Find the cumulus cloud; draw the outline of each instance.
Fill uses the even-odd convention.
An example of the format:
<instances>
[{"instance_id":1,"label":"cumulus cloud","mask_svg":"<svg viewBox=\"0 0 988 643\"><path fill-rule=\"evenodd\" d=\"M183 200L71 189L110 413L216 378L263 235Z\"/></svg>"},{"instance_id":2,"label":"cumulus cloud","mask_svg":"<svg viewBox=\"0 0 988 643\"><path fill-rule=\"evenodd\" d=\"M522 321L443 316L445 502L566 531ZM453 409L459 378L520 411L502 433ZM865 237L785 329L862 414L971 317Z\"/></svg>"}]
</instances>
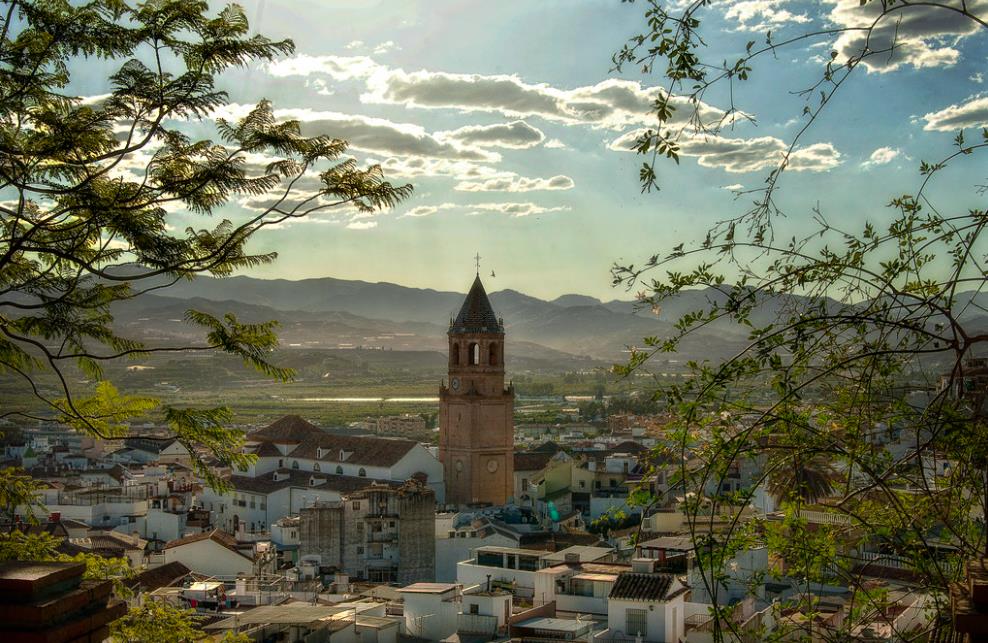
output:
<instances>
[{"instance_id":1,"label":"cumulus cloud","mask_svg":"<svg viewBox=\"0 0 988 643\"><path fill-rule=\"evenodd\" d=\"M471 161L453 160L441 158L431 158L416 156L405 156L401 157L391 157L381 160L371 158L367 159L368 163L380 165L388 177L409 178L426 176L431 177L441 176L454 178L458 180L477 180L498 177L512 176L513 173Z\"/></svg>"},{"instance_id":2,"label":"cumulus cloud","mask_svg":"<svg viewBox=\"0 0 988 643\"><path fill-rule=\"evenodd\" d=\"M558 139L551 139L545 142L544 147L551 149L569 149L567 145Z\"/></svg>"},{"instance_id":3,"label":"cumulus cloud","mask_svg":"<svg viewBox=\"0 0 988 643\"><path fill-rule=\"evenodd\" d=\"M807 15L790 11L787 7L789 0L738 0L729 7L724 17L737 22L737 31L764 31L789 23L802 24L812 21Z\"/></svg>"},{"instance_id":4,"label":"cumulus cloud","mask_svg":"<svg viewBox=\"0 0 988 643\"><path fill-rule=\"evenodd\" d=\"M988 126L988 95L979 95L970 98L960 104L953 104L939 111L928 113L922 117L926 122L923 129L927 131L956 131L966 128Z\"/></svg>"},{"instance_id":5,"label":"cumulus cloud","mask_svg":"<svg viewBox=\"0 0 988 643\"><path fill-rule=\"evenodd\" d=\"M433 205L421 205L413 208L406 212L403 216L416 217L430 216L440 211L463 207L456 204L447 202Z\"/></svg>"},{"instance_id":6,"label":"cumulus cloud","mask_svg":"<svg viewBox=\"0 0 988 643\"><path fill-rule=\"evenodd\" d=\"M513 175L504 177L492 178L481 181L462 181L455 186L455 190L472 192L495 191L518 192L557 190L568 190L576 186L570 177L563 175L559 175L548 178L532 178Z\"/></svg>"},{"instance_id":7,"label":"cumulus cloud","mask_svg":"<svg viewBox=\"0 0 988 643\"><path fill-rule=\"evenodd\" d=\"M389 40L379 44L373 48L372 53L376 55L381 55L393 51L398 51L401 49L393 40Z\"/></svg>"},{"instance_id":8,"label":"cumulus cloud","mask_svg":"<svg viewBox=\"0 0 988 643\"><path fill-rule=\"evenodd\" d=\"M308 76L316 74L325 74L336 80L347 80L368 77L383 67L367 56L337 56L333 55L315 56L301 54L296 56L273 61L266 65L267 72L275 77Z\"/></svg>"},{"instance_id":9,"label":"cumulus cloud","mask_svg":"<svg viewBox=\"0 0 988 643\"><path fill-rule=\"evenodd\" d=\"M504 203L491 203L473 204L468 207L474 210L502 213L514 217L522 217L547 213L566 211L570 209L565 206L547 207L529 202L508 202Z\"/></svg>"},{"instance_id":10,"label":"cumulus cloud","mask_svg":"<svg viewBox=\"0 0 988 643\"><path fill-rule=\"evenodd\" d=\"M750 138L732 138L715 135L684 135L679 142L681 156L696 157L698 164L705 167L719 168L732 173L742 173L763 170L777 166L783 159L788 146L780 139L769 136ZM829 143L816 143L793 151L789 157L787 168L794 171L826 171L840 164L840 153ZM644 134L644 130L633 130L614 140L609 146L612 150L633 152L637 140Z\"/></svg>"},{"instance_id":11,"label":"cumulus cloud","mask_svg":"<svg viewBox=\"0 0 988 643\"><path fill-rule=\"evenodd\" d=\"M602 128L619 129L631 125L655 122L650 110L656 99L665 94L660 87L643 87L638 82L619 79L608 79L594 85L562 90L543 83L531 84L514 75L457 74L422 70L414 72L392 69L376 71L367 79L368 91L360 97L366 103L395 104L426 109L453 109L463 112L481 112L498 113L511 118L537 117L566 124L584 124ZM705 123L713 123L725 116L721 110L701 102L699 106L700 116ZM683 124L694 108L685 97L673 97L670 103L678 108L677 114Z\"/></svg>"},{"instance_id":12,"label":"cumulus cloud","mask_svg":"<svg viewBox=\"0 0 988 643\"><path fill-rule=\"evenodd\" d=\"M520 149L529 148L537 145L545 139L544 134L538 129L523 121L519 120L510 123L478 126L468 126L446 132L437 132L436 136L444 140L454 141L461 144L484 147L499 147Z\"/></svg>"},{"instance_id":13,"label":"cumulus cloud","mask_svg":"<svg viewBox=\"0 0 988 643\"><path fill-rule=\"evenodd\" d=\"M375 221L357 220L359 221L353 221L347 224L346 227L347 229L356 230L365 230L372 229L377 227L378 223Z\"/></svg>"},{"instance_id":14,"label":"cumulus cloud","mask_svg":"<svg viewBox=\"0 0 988 643\"><path fill-rule=\"evenodd\" d=\"M530 202L494 202L474 204L459 204L446 202L440 204L415 206L402 216L418 217L429 216L441 211L452 210L456 209L469 211L473 214L478 214L482 212L494 212L508 215L514 217L521 217L570 210L564 206L549 207Z\"/></svg>"},{"instance_id":15,"label":"cumulus cloud","mask_svg":"<svg viewBox=\"0 0 988 643\"><path fill-rule=\"evenodd\" d=\"M852 29L841 34L834 45L840 63L868 52L880 52L861 60L867 69L874 72L890 72L906 65L919 68L950 66L956 63L960 54L957 45L962 39L982 30L976 22L949 7L897 4L868 31L882 13L883 2L871 2L862 5L861 0L827 0L834 5L829 18L839 28ZM988 12L988 0L966 0L967 9L976 15ZM960 6L958 1L944 4Z\"/></svg>"},{"instance_id":16,"label":"cumulus cloud","mask_svg":"<svg viewBox=\"0 0 988 643\"><path fill-rule=\"evenodd\" d=\"M900 155L900 150L897 148L885 147L878 148L872 152L868 160L867 160L862 163L862 167L871 167L879 165L884 165L889 163Z\"/></svg>"},{"instance_id":17,"label":"cumulus cloud","mask_svg":"<svg viewBox=\"0 0 988 643\"><path fill-rule=\"evenodd\" d=\"M496 162L500 160L500 155L477 147L470 147L439 139L418 125L407 123L397 123L384 119L326 111L293 108L274 110L275 118L299 120L303 135L309 136L322 135L347 140L351 148L364 151L397 155L419 156L471 161ZM216 115L232 119L240 118L252 109L251 105L230 104L217 111Z\"/></svg>"}]
</instances>

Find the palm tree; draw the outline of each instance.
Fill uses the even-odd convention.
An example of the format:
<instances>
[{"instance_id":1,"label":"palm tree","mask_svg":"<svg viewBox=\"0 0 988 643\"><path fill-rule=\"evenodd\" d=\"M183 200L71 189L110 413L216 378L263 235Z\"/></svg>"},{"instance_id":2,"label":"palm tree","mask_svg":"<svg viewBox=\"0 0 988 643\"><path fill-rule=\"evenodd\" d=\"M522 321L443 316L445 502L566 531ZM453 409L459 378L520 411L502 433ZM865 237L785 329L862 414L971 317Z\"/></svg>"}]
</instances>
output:
<instances>
[{"instance_id":1,"label":"palm tree","mask_svg":"<svg viewBox=\"0 0 988 643\"><path fill-rule=\"evenodd\" d=\"M802 504L813 504L834 493L837 474L831 463L819 454L807 455L797 452L794 454L785 456L785 461L777 459L767 482L767 491L779 505L786 500L795 501L798 514Z\"/></svg>"}]
</instances>

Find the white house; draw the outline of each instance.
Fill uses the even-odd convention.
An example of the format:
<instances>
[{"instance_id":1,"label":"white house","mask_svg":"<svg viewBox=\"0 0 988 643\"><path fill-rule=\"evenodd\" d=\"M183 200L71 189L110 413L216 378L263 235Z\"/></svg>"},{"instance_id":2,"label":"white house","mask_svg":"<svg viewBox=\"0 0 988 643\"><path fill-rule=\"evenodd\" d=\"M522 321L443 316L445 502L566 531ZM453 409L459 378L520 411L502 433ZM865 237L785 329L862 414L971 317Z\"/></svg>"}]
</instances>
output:
<instances>
[{"instance_id":1,"label":"white house","mask_svg":"<svg viewBox=\"0 0 988 643\"><path fill-rule=\"evenodd\" d=\"M255 562L253 558L241 552L237 547L237 542L232 536L218 530L194 535L172 541L166 544L163 551L165 564L179 562L200 574L208 576L234 577L239 574L254 575L255 569Z\"/></svg>"},{"instance_id":2,"label":"white house","mask_svg":"<svg viewBox=\"0 0 988 643\"><path fill-rule=\"evenodd\" d=\"M457 563L457 581L465 586L485 583L489 579L498 583L511 584L516 595L529 598L534 595L536 574L543 565L542 561L548 552L535 550L498 546L483 546L476 548L474 557Z\"/></svg>"},{"instance_id":3,"label":"white house","mask_svg":"<svg viewBox=\"0 0 988 643\"><path fill-rule=\"evenodd\" d=\"M621 574L610 590L607 603L608 628L593 637L596 642L637 640L660 643L677 643L685 638L685 601L690 589L673 574L651 572L651 561L636 561L632 564L634 571Z\"/></svg>"},{"instance_id":4,"label":"white house","mask_svg":"<svg viewBox=\"0 0 988 643\"><path fill-rule=\"evenodd\" d=\"M410 635L433 641L443 641L457 633L461 642L466 637L481 637L480 640L492 640L495 634L505 632L511 615L512 597L510 593L485 586L474 586L466 588L458 584L434 583L416 583L397 590L404 602L403 613L406 632Z\"/></svg>"},{"instance_id":5,"label":"white house","mask_svg":"<svg viewBox=\"0 0 988 643\"><path fill-rule=\"evenodd\" d=\"M565 563L542 569L535 573L535 584L533 600L535 607L555 601L557 612L568 612L576 614L589 614L601 617L608 614L608 595L621 574L632 571L629 565L610 563Z\"/></svg>"},{"instance_id":6,"label":"white house","mask_svg":"<svg viewBox=\"0 0 988 643\"><path fill-rule=\"evenodd\" d=\"M474 579L470 583L458 578L458 563L475 558L474 551L479 547L495 546L516 547L519 541L520 534L495 524L489 519L482 517L471 520L468 524L456 524L458 513L449 513L436 515L435 554L435 581L440 582L451 582L455 581L468 584L482 580Z\"/></svg>"}]
</instances>

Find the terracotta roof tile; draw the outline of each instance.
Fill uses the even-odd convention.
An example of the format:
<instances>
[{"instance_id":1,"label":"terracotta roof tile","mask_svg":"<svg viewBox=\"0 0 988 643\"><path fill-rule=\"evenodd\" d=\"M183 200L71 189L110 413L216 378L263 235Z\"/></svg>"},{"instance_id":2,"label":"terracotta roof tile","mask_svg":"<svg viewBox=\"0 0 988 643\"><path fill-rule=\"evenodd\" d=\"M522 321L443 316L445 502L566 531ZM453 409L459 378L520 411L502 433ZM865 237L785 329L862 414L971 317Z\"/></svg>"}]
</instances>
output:
<instances>
[{"instance_id":1,"label":"terracotta roof tile","mask_svg":"<svg viewBox=\"0 0 988 643\"><path fill-rule=\"evenodd\" d=\"M252 440L284 443L301 442L324 433L321 429L297 415L286 415L268 426L248 435L248 439Z\"/></svg>"},{"instance_id":2,"label":"terracotta roof tile","mask_svg":"<svg viewBox=\"0 0 988 643\"><path fill-rule=\"evenodd\" d=\"M248 440L262 443L257 450L257 455L277 457L281 453L263 443L298 444L286 458L302 458L334 463L342 462L361 465L387 467L395 464L417 445L415 441L400 439L330 434L296 415L289 415L282 418L269 426L248 435ZM346 453L346 459L340 459L341 451Z\"/></svg>"},{"instance_id":3,"label":"terracotta roof tile","mask_svg":"<svg viewBox=\"0 0 988 643\"><path fill-rule=\"evenodd\" d=\"M275 481L273 472L256 477L240 476L231 476L230 483L239 491L260 494L269 494L288 487L331 490L341 493L349 493L363 489L373 483L385 483L394 486L398 484L364 477L347 476L294 470L280 470L279 473L287 473L288 477ZM313 487L308 483L313 476L319 478L324 478L327 482Z\"/></svg>"},{"instance_id":4,"label":"terracotta roof tile","mask_svg":"<svg viewBox=\"0 0 988 643\"><path fill-rule=\"evenodd\" d=\"M651 601L660 601L665 599L674 585L675 578L672 574L652 573L622 573L614 584L609 595L609 599L617 599Z\"/></svg>"}]
</instances>

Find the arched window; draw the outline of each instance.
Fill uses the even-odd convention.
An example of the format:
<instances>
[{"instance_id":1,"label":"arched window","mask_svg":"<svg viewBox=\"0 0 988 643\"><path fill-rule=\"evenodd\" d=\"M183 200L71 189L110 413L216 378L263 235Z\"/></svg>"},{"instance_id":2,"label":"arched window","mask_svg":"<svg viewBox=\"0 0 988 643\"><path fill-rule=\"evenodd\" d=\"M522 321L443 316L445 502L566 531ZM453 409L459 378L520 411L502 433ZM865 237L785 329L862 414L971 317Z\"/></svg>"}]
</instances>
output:
<instances>
[{"instance_id":1,"label":"arched window","mask_svg":"<svg viewBox=\"0 0 988 643\"><path fill-rule=\"evenodd\" d=\"M498 364L498 347L497 343L491 343L489 347L489 358L488 363L493 366Z\"/></svg>"},{"instance_id":2,"label":"arched window","mask_svg":"<svg viewBox=\"0 0 988 643\"><path fill-rule=\"evenodd\" d=\"M358 476L361 477L366 477L366 471L364 468L360 468L358 472Z\"/></svg>"},{"instance_id":3,"label":"arched window","mask_svg":"<svg viewBox=\"0 0 988 643\"><path fill-rule=\"evenodd\" d=\"M292 466L293 469L300 469L298 461L296 460L297 461L293 461Z\"/></svg>"},{"instance_id":4,"label":"arched window","mask_svg":"<svg viewBox=\"0 0 988 643\"><path fill-rule=\"evenodd\" d=\"M338 475L342 475L343 473L343 467L340 465L339 464L336 468L336 474Z\"/></svg>"},{"instance_id":5,"label":"arched window","mask_svg":"<svg viewBox=\"0 0 988 643\"><path fill-rule=\"evenodd\" d=\"M475 365L479 364L480 352L478 343L471 343L468 348L468 365Z\"/></svg>"},{"instance_id":6,"label":"arched window","mask_svg":"<svg viewBox=\"0 0 988 643\"><path fill-rule=\"evenodd\" d=\"M313 471L316 472L321 472L321 467L319 463L317 461L315 464L314 462Z\"/></svg>"},{"instance_id":7,"label":"arched window","mask_svg":"<svg viewBox=\"0 0 988 643\"><path fill-rule=\"evenodd\" d=\"M459 365L460 356L459 353L460 351L458 343L453 343L451 349L450 359L453 366Z\"/></svg>"}]
</instances>

